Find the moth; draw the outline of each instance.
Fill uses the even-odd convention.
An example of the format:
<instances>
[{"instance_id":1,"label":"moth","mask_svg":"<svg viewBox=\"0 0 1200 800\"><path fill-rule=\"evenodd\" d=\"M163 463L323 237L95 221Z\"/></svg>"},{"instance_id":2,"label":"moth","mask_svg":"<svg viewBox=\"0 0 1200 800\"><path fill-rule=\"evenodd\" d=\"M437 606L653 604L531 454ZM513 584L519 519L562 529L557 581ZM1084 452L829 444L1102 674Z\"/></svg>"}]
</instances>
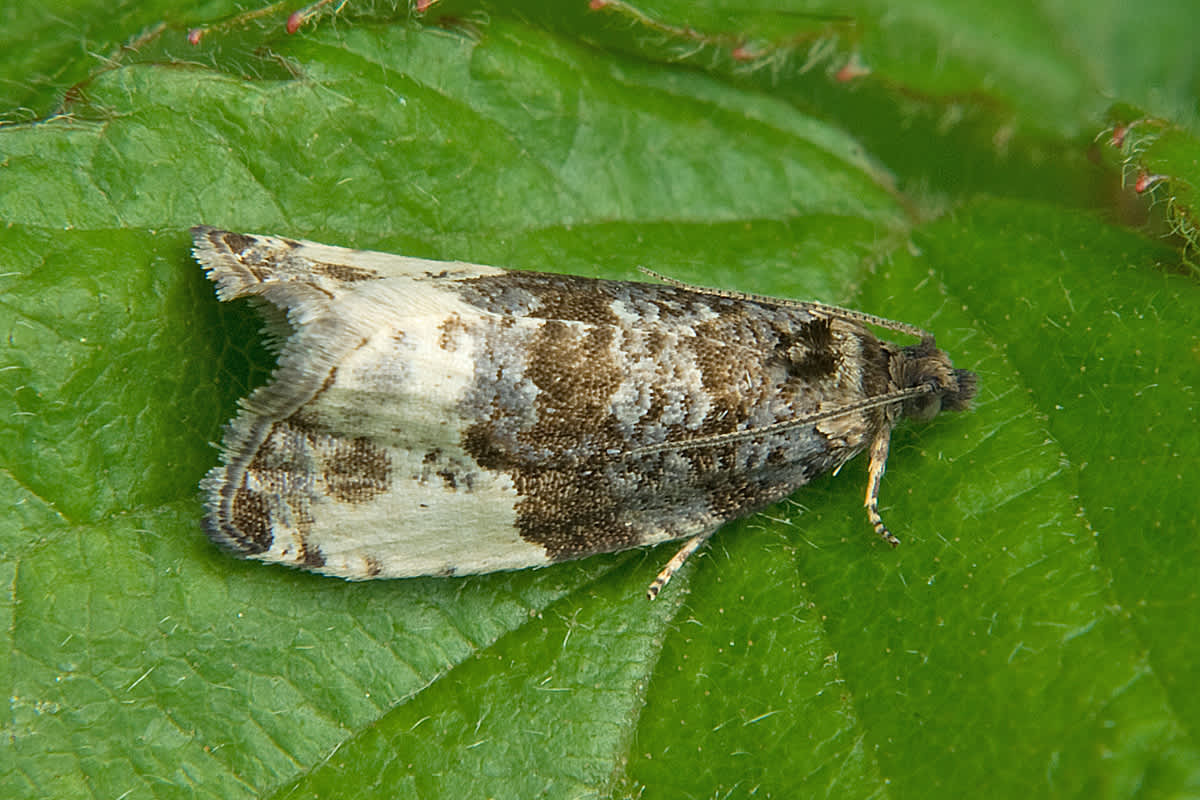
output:
<instances>
[{"instance_id":1,"label":"moth","mask_svg":"<svg viewBox=\"0 0 1200 800\"><path fill-rule=\"evenodd\" d=\"M220 464L204 478L205 530L216 543L239 555L351 579L465 575L534 567L673 540L687 540L647 590L651 599L721 524L778 502L819 474L839 468L862 450L869 450L866 515L879 536L896 545L877 508L893 425L903 416L928 421L940 411L964 410L976 392L976 374L955 367L930 334L906 324L831 306L691 287L665 279L665 284L602 280L361 251L285 238L194 227L194 254L224 302L245 296L258 303L279 362L270 382L249 394L225 432ZM916 337L916 344L898 345L875 337L868 325Z\"/></svg>"}]
</instances>

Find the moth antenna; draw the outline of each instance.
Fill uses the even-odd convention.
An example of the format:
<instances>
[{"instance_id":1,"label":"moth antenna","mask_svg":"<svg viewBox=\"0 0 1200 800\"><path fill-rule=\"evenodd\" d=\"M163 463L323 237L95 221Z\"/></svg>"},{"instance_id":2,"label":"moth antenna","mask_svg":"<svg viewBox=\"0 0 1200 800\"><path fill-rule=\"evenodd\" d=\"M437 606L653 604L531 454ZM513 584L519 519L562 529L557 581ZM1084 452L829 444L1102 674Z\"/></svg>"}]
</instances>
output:
<instances>
[{"instance_id":1,"label":"moth antenna","mask_svg":"<svg viewBox=\"0 0 1200 800\"><path fill-rule=\"evenodd\" d=\"M794 308L808 311L820 316L838 318L870 325L916 337L932 345L934 341L933 334L913 325L870 314L813 301L799 301L756 294L716 289L693 285L670 277L639 265L638 270L645 274L672 286L702 294L746 301L786 308Z\"/></svg>"},{"instance_id":2,"label":"moth antenna","mask_svg":"<svg viewBox=\"0 0 1200 800\"><path fill-rule=\"evenodd\" d=\"M713 446L781 432L858 412L889 405L936 391L933 386L923 385L881 395L856 403L846 405L838 408L788 420L784 420L753 429L701 436L689 439L669 441L635 448L624 455L642 455L651 453ZM887 453L887 441L883 446L884 459Z\"/></svg>"}]
</instances>

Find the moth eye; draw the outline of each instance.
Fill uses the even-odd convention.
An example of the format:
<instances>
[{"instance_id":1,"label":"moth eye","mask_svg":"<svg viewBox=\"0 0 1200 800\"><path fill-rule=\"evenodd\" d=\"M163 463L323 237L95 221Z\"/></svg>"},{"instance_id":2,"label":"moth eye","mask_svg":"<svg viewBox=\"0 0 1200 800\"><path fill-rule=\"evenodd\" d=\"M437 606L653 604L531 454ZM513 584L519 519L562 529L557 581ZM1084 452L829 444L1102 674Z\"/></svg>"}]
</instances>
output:
<instances>
[{"instance_id":1,"label":"moth eye","mask_svg":"<svg viewBox=\"0 0 1200 800\"><path fill-rule=\"evenodd\" d=\"M927 421L933 418L941 411L942 401L942 388L935 380L931 379L923 384L931 387L931 392L912 399L905 405L905 415L917 421Z\"/></svg>"}]
</instances>

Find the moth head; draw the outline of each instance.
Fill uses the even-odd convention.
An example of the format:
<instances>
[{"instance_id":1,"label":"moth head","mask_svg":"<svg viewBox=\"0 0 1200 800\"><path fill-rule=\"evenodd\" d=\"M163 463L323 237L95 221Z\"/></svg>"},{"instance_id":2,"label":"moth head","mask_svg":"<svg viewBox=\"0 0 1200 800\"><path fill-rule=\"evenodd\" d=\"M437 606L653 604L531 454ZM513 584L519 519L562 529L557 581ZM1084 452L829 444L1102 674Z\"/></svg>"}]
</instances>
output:
<instances>
[{"instance_id":1,"label":"moth head","mask_svg":"<svg viewBox=\"0 0 1200 800\"><path fill-rule=\"evenodd\" d=\"M954 368L947 354L936 347L931 337L916 345L909 346L902 349L898 358L893 359L893 378L899 388L927 388L926 393L904 400L903 415L919 421L928 421L942 411L959 411L967 409L977 390L977 375L971 371Z\"/></svg>"}]
</instances>

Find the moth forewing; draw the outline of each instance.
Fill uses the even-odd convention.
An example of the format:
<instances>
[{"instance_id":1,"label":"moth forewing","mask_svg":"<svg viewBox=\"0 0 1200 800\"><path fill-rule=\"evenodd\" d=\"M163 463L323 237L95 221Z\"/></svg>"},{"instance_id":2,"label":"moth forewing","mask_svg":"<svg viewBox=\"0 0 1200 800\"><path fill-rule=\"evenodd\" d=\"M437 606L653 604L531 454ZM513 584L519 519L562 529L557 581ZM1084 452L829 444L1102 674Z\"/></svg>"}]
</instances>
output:
<instances>
[{"instance_id":1,"label":"moth forewing","mask_svg":"<svg viewBox=\"0 0 1200 800\"><path fill-rule=\"evenodd\" d=\"M648 589L652 598L720 523L758 511L869 447L868 518L882 537L896 543L878 515L877 499L891 428L901 415L925 417L965 407L974 393L974 375L954 367L921 329L836 307L688 287L604 280L394 256L289 239L196 228L194 253L224 300L253 295L285 314L277 373L247 399L224 439L221 464L204 481L208 510L204 527L216 542L238 554L351 579L470 574L531 567L676 539L689 540ZM906 348L876 338L865 325L873 323L922 338Z\"/></svg>"}]
</instances>

